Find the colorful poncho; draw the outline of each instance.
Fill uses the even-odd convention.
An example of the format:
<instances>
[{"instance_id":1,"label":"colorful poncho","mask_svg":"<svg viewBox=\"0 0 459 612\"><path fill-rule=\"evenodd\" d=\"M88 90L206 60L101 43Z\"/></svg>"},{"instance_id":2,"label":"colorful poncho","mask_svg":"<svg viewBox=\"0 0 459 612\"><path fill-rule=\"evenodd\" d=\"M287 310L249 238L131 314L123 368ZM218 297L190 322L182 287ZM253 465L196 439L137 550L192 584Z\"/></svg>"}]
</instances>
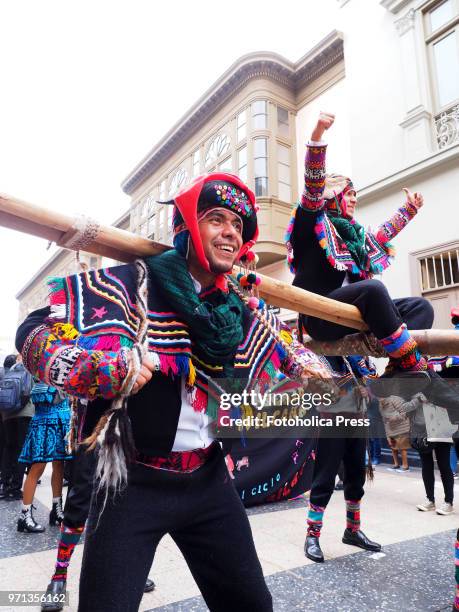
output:
<instances>
[{"instance_id":1,"label":"colorful poncho","mask_svg":"<svg viewBox=\"0 0 459 612\"><path fill-rule=\"evenodd\" d=\"M80 273L64 278L54 278L49 281L51 312L49 319L60 339L71 339L74 349L91 349L118 352L122 347L129 348L134 344L139 323L136 295L137 273L135 263ZM150 278L148 296L148 351L157 371L165 375L185 376L190 402L196 410L203 411L215 418L219 397L226 382L223 366L208 364L194 347L189 328L161 297L160 293ZM283 348L263 324L245 308L245 335L235 354L232 378L243 380L244 388L270 384L287 356ZM55 358L52 368L63 368L62 373L54 371L53 380L63 379L69 366ZM77 378L66 381L66 392L70 395L80 396ZM279 330L279 321L267 311L266 316L273 327Z\"/></svg>"}]
</instances>

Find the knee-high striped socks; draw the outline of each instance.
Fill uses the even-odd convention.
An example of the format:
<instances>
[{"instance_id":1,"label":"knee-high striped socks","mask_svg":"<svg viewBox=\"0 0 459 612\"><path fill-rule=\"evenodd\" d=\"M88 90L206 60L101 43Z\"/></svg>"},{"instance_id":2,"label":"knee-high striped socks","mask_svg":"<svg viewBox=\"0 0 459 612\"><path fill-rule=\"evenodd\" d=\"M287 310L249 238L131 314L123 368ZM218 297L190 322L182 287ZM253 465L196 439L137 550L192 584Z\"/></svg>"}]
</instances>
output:
<instances>
[{"instance_id":1,"label":"knee-high striped socks","mask_svg":"<svg viewBox=\"0 0 459 612\"><path fill-rule=\"evenodd\" d=\"M390 362L392 366L396 366L404 370L409 370L418 371L427 369L427 362L420 352L417 344L407 329L404 323L393 333L385 338L379 340L381 344L390 357Z\"/></svg>"},{"instance_id":2,"label":"knee-high striped socks","mask_svg":"<svg viewBox=\"0 0 459 612\"><path fill-rule=\"evenodd\" d=\"M317 506L311 503L310 502L309 506L307 518L307 536L311 536L320 537L320 533L322 528L323 522L323 518L325 507Z\"/></svg>"},{"instance_id":3,"label":"knee-high striped socks","mask_svg":"<svg viewBox=\"0 0 459 612\"><path fill-rule=\"evenodd\" d=\"M346 528L354 532L360 530L360 500L345 500L346 506Z\"/></svg>"},{"instance_id":4,"label":"knee-high striped socks","mask_svg":"<svg viewBox=\"0 0 459 612\"><path fill-rule=\"evenodd\" d=\"M84 526L78 527L76 528L68 527L63 524L61 526L61 533L58 547L57 560L55 566L55 571L52 577L52 581L63 580L67 580L67 570L76 545L78 544L84 530Z\"/></svg>"}]
</instances>

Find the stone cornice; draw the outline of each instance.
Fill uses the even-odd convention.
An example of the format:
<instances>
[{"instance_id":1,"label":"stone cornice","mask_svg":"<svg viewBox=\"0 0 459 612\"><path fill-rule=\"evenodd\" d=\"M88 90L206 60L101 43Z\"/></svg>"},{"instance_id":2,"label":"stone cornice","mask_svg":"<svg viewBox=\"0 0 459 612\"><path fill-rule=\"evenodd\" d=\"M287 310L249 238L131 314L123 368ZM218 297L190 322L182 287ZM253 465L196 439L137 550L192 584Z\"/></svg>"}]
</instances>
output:
<instances>
[{"instance_id":1,"label":"stone cornice","mask_svg":"<svg viewBox=\"0 0 459 612\"><path fill-rule=\"evenodd\" d=\"M306 84L316 78L343 59L343 42L341 33L333 31L297 62L292 62L278 54L270 52L258 52L245 55L240 58L219 78L155 146L143 160L139 163L122 183L122 187L125 193L130 194L189 138L220 108L239 90L250 81L257 78L267 78L280 83L295 93Z\"/></svg>"},{"instance_id":2,"label":"stone cornice","mask_svg":"<svg viewBox=\"0 0 459 612\"><path fill-rule=\"evenodd\" d=\"M395 14L399 13L403 8L409 4L413 0L380 0L381 5L392 13Z\"/></svg>"}]
</instances>

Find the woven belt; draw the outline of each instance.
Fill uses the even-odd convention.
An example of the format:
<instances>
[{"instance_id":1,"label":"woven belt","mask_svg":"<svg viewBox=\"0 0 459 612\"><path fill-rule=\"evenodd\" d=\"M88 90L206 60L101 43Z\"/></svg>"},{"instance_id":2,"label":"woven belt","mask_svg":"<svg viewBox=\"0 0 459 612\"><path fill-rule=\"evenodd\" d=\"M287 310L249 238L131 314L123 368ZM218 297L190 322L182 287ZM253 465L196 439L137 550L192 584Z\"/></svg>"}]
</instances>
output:
<instances>
[{"instance_id":1,"label":"woven belt","mask_svg":"<svg viewBox=\"0 0 459 612\"><path fill-rule=\"evenodd\" d=\"M215 440L212 444L205 448L199 449L195 449L188 451L172 451L165 457L154 457L145 455L141 453L137 453L136 458L136 463L152 468L181 473L191 473L203 466L215 451L219 444Z\"/></svg>"}]
</instances>

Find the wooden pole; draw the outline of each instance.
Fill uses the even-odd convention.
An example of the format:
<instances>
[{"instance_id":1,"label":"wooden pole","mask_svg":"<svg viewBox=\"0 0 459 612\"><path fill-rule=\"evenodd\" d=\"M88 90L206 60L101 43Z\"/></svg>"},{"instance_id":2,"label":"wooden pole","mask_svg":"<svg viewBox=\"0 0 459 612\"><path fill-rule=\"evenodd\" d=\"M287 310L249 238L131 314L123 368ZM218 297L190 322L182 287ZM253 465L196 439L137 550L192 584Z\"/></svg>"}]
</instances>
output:
<instances>
[{"instance_id":1,"label":"wooden pole","mask_svg":"<svg viewBox=\"0 0 459 612\"><path fill-rule=\"evenodd\" d=\"M358 330L366 329L359 312L355 307L332 300L260 274L262 281L260 287L260 296L271 305L288 309L345 325ZM0 224L6 227L54 241L59 245L65 246L65 240L74 232L76 218L60 213L5 195L0 195ZM164 245L115 227L101 225L97 239L83 249L87 252L102 255L119 261L130 262L136 258L160 253L170 248Z\"/></svg>"},{"instance_id":2,"label":"wooden pole","mask_svg":"<svg viewBox=\"0 0 459 612\"><path fill-rule=\"evenodd\" d=\"M388 357L375 337L371 334L357 333L359 334L350 334L337 341L329 342L316 341L308 336L303 337L304 344L316 353L331 356L360 355L378 357ZM459 354L459 333L455 330L444 330L433 329L429 330L410 330L411 335L417 343L421 352L425 355L433 356L452 355Z\"/></svg>"},{"instance_id":3,"label":"wooden pole","mask_svg":"<svg viewBox=\"0 0 459 612\"><path fill-rule=\"evenodd\" d=\"M285 308L363 331L367 329L357 308L301 289L260 274L262 281L260 287L260 295L270 305ZM65 239L75 232L76 218L5 195L0 194L0 225L64 245ZM130 262L137 258L162 253L170 247L112 226L101 226L97 239L85 247L85 251L125 262ZM309 346L318 353L334 355L360 354L377 356L381 354L374 340L364 334L352 334L335 343L320 343L309 340ZM459 354L459 334L453 331L437 330L411 332L425 354L436 355Z\"/></svg>"}]
</instances>

